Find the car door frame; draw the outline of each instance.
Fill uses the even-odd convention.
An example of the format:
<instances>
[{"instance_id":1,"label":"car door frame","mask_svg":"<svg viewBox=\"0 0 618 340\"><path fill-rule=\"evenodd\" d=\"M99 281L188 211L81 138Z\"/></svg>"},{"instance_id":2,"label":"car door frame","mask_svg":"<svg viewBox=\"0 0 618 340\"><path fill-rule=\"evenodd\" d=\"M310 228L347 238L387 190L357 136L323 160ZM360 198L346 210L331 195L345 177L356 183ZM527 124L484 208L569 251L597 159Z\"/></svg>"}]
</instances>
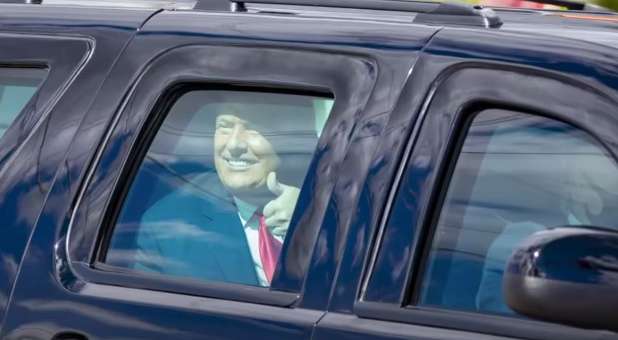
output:
<instances>
[{"instance_id":1,"label":"car door frame","mask_svg":"<svg viewBox=\"0 0 618 340\"><path fill-rule=\"evenodd\" d=\"M32 68L48 70L45 78L41 80L34 94L16 116L0 139L0 175L3 180L0 184L0 193L6 206L10 206L22 190L19 186L28 181L24 174L24 169L31 169L34 165L32 161L23 161L24 155L35 144L41 144L35 140L41 133L40 128L69 85L85 66L91 56L93 41L85 37L54 36L30 33L17 33L2 31L0 35L0 68ZM18 263L25 249L31 227L21 222L21 225L10 224L4 230L6 236L0 242L0 254L6 263ZM0 290L2 295L9 296L19 268L9 265L0 270L1 285ZM5 223L26 220L18 211L4 208L0 215ZM4 299L0 304L0 321L4 316L9 303ZM43 204L42 197L39 202L30 196L32 207L38 203Z\"/></svg>"},{"instance_id":2,"label":"car door frame","mask_svg":"<svg viewBox=\"0 0 618 340\"><path fill-rule=\"evenodd\" d=\"M415 335L406 331L415 330L426 338L439 339L447 336L468 337L548 339L614 338L608 332L584 330L550 323L422 306L417 306L417 297L410 294L411 288L417 289L430 242L436 215L453 160L471 117L485 108L505 108L534 113L568 122L596 136L603 136L603 143L615 158L618 153L616 139L609 136L618 128L613 115L618 104L618 97L611 85L616 83L616 76L602 71L617 65L603 53L614 53L605 48L582 42L575 44L553 37L534 38L527 35L486 31L476 32L445 28L434 37L419 60L411 77L409 87L417 89L417 93L409 92L409 99L405 103L408 109L417 109L418 115L414 116L405 147L397 147L392 140L385 140L381 151L401 150L401 161L396 168L384 168L384 173L369 177L365 185L367 191L387 174L393 177L392 188L370 207L379 216L365 251L362 280L356 287L351 316L348 311L350 299L330 302L334 307L321 321L316 330L316 339L347 335L357 334L360 339L372 324L372 335L386 339ZM564 70L559 62L581 65ZM578 61L577 53L587 52L587 59ZM569 46L569 50L557 48L561 44ZM399 332L394 326L403 323ZM550 40L553 45L551 49L546 47Z\"/></svg>"},{"instance_id":3,"label":"car door frame","mask_svg":"<svg viewBox=\"0 0 618 340\"><path fill-rule=\"evenodd\" d=\"M311 249L321 223L318 217L302 215L310 212L318 216L323 214L325 200L314 196L322 194L301 189L298 208L291 222L290 235L282 250L282 262L274 278L271 289L219 282L191 282L181 279L163 278L113 267L100 261L98 246L102 244L101 233L113 227L114 218L106 212L117 211L132 178L129 174L141 164L140 154L152 139L152 131L157 129L166 113L159 110L169 95L183 84L198 84L216 89L231 85L247 89L270 91L280 90L331 94L336 98L331 117L318 144L318 156L312 163L304 188L319 187L314 170L331 164L334 160L321 158L326 143L331 143L339 121L354 115L364 106L375 83L375 65L365 58L306 51L290 51L285 49L206 45L189 45L173 49L153 60L132 90L120 113L117 117L101 150L91 168L67 233L68 260L76 275L89 282L182 293L201 296L282 306L288 306L294 303L300 290L298 283L306 272L311 252L297 252L296 249ZM286 261L305 264L299 268L286 266ZM241 71L236 65L247 65Z\"/></svg>"},{"instance_id":4,"label":"car door frame","mask_svg":"<svg viewBox=\"0 0 618 340\"><path fill-rule=\"evenodd\" d=\"M100 95L91 108L67 158L67 166L59 173L30 245L15 295L15 317L7 334L14 336L37 322L37 316L46 312L19 313L32 302L42 298L54 305L81 306L90 311L100 310L106 312L80 314L87 322L74 322L61 318L43 330L50 334L75 333L94 336L111 335L164 337L175 336L176 325L193 321L186 331L191 334L204 336L206 330L232 336L241 332L280 331L284 334L309 335L324 311L335 267L331 264L339 258L329 250L332 242L309 242L309 247L301 250L310 256L309 270L316 280L302 279L296 274L275 283L286 281L292 292L267 290L262 294L243 286L244 292L234 292L230 299L205 297L203 291L196 295L129 287L87 281L82 273L95 271L87 262L68 261L67 237L69 228L83 202L78 198L86 189L98 157L104 157L105 145L110 145L114 129L107 127L109 134L94 148L91 143L80 143L81 137L90 142L89 129L102 127L103 119L96 117L96 113L114 110L114 119L119 119L128 99L118 102L108 99L108 92L114 93L129 86L123 93L130 93L154 59L177 47L200 45L216 48L277 50L288 55L307 53L337 58L340 68L325 76L343 86L360 87L353 80L360 75L345 73L350 60L366 60L363 67L379 65L366 75L376 80L360 86L368 91L349 99L354 105L338 108L336 97L332 116L318 143L319 154L315 156L310 172L319 173L311 190L302 190L299 204L312 204L308 218L295 216L299 223L311 224L320 233L327 229L329 234L340 234L339 220L330 220L330 216L342 212L332 210L333 193L343 194L339 175L346 172L346 180L361 181L366 171L366 163L384 128L383 123L391 110L418 52L436 28L412 27L403 30L390 24L370 23L382 29L376 33L366 30L366 23L357 21L305 18L297 20L286 16L170 11L155 15L128 47L100 91ZM124 315L120 328L104 329L106 317ZM276 81L270 85L283 84L302 89L305 84L294 81ZM54 253L52 263L47 262L36 254ZM311 237L299 229L289 231L300 238ZM251 85L268 85L267 75ZM326 248L329 253L315 252L314 243ZM365 154L363 158L347 157L351 152ZM316 260L329 268L315 270ZM224 296L221 287L212 286L212 291ZM124 274L105 272L109 279ZM137 321L158 320L155 326ZM227 322L201 323L210 318ZM45 289L29 289L34 282ZM85 254L90 254L91 244L87 242ZM156 318L173 313L176 318ZM285 303L277 300L276 296L285 296ZM291 300L297 301L293 308L287 307ZM239 75L236 79L247 79L248 75ZM313 295L311 299L305 299L307 291ZM214 79L200 76L196 80ZM136 137L128 133L127 140ZM58 282L48 282L52 276Z\"/></svg>"},{"instance_id":5,"label":"car door frame","mask_svg":"<svg viewBox=\"0 0 618 340\"><path fill-rule=\"evenodd\" d=\"M48 70L48 74L41 82L36 92L20 112L2 137L0 152L0 168L11 162L11 156L43 119L48 114L77 75L86 64L91 56L94 43L93 39L82 37L59 36L28 33L5 32L0 33L0 66L8 68L35 68Z\"/></svg>"},{"instance_id":6,"label":"car door frame","mask_svg":"<svg viewBox=\"0 0 618 340\"><path fill-rule=\"evenodd\" d=\"M593 89L584 84L576 84L566 77L534 70L503 65L466 64L447 70L444 79L436 89L426 112L422 114L419 132L396 198L391 211L391 217L381 235L400 233L398 240L382 239L381 249L388 249L383 258L403 250L408 241L416 251L414 255L409 257L405 268L411 268L401 281L390 287L398 295L385 295L376 290L379 284L385 290L384 281L376 279L384 274L375 272L377 266L386 269L376 253L373 265L376 281L365 283L364 291L374 295L369 297L365 295L355 306L355 311L362 316L373 316L434 326L439 326L500 336L521 337L532 339L581 339L583 335L590 338L592 332L550 323L481 314L417 305L423 270L430 246L443 196L447 188L456 159L471 120L478 113L487 109L506 109L559 120L571 124L595 137L604 136L600 141L616 158L618 139L610 137L611 128L618 129L618 124L612 120L611 109L617 102L606 96L596 94ZM533 91L537 91L550 87L552 92L565 94L563 102L551 101L540 93L535 96ZM417 199L416 209L409 209L411 202L405 196ZM414 221L415 230L410 234L410 226L401 221ZM500 81L503 91L496 91L492 84ZM579 100L587 102L587 107L577 106ZM461 92L462 84L474 83ZM549 102L553 103L552 108L542 105ZM399 308L390 308L393 301ZM415 294L409 295L411 289Z\"/></svg>"}]
</instances>

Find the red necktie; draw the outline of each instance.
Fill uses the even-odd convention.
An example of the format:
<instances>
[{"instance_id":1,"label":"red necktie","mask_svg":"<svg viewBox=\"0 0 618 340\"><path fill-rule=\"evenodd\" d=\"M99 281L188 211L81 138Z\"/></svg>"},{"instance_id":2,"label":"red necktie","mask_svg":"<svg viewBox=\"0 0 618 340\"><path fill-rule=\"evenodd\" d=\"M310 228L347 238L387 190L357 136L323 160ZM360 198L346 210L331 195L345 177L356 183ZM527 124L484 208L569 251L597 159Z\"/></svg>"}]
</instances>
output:
<instances>
[{"instance_id":1,"label":"red necktie","mask_svg":"<svg viewBox=\"0 0 618 340\"><path fill-rule=\"evenodd\" d=\"M282 243L275 238L270 232L265 222L265 219L263 215L259 214L258 244L261 263L268 282L270 283L274 274L280 252L281 252Z\"/></svg>"}]
</instances>

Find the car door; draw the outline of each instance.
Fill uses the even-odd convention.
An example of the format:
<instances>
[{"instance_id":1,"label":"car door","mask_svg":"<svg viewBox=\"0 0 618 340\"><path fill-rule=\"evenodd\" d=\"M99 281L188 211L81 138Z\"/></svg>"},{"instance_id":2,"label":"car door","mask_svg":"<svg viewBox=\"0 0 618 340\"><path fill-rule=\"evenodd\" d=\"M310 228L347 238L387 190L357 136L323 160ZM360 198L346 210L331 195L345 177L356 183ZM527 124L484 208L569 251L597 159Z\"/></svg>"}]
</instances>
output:
<instances>
[{"instance_id":1,"label":"car door","mask_svg":"<svg viewBox=\"0 0 618 340\"><path fill-rule=\"evenodd\" d=\"M0 254L3 264L0 275L0 316L4 320L5 313L27 244L49 191L56 172L81 121L81 114L91 103L117 55L131 36L130 30L105 27L88 28L93 16L101 18L107 15L106 11L85 18L79 11L55 9L45 12L34 6L0 4L0 178L0 214L2 222L2 237L0 241ZM127 27L137 27L148 15L149 11L137 11L116 22ZM62 13L66 20L61 20L49 12ZM77 33L73 30L77 25L85 28ZM102 49L95 52L95 45Z\"/></svg>"},{"instance_id":2,"label":"car door","mask_svg":"<svg viewBox=\"0 0 618 340\"><path fill-rule=\"evenodd\" d=\"M445 29L434 37L417 64L407 87L417 89L406 93L408 105L397 109L415 113L410 117L405 142L398 138L385 138L365 184L357 211L365 212L351 224L356 242L349 241L329 310L316 328L314 339L346 338L413 339L616 339L617 335L609 331L584 329L528 319L512 311L503 300L501 280L508 256L525 238L538 231L560 226L596 225L615 230L616 181L617 177L615 132L618 127L615 115L617 105L616 74L614 51L597 45L568 42L552 37L532 37L526 34ZM390 156L395 149L400 156ZM383 190L387 182L391 191ZM578 299L574 295L563 299Z\"/></svg>"},{"instance_id":3,"label":"car door","mask_svg":"<svg viewBox=\"0 0 618 340\"><path fill-rule=\"evenodd\" d=\"M365 24L352 20L298 19L283 16L170 11L153 16L122 55L86 117L52 189L34 235L16 287L4 334L7 339L26 337L40 339L155 338L270 338L285 339L310 338L313 328L324 312L340 254L329 249L346 230L356 195L351 189L364 178L370 157L416 57L435 29L418 27L405 30L373 22L379 35L365 30ZM258 270L251 246L251 224L269 214L243 214L253 197L243 195L246 184L257 186L278 206L295 206L274 276L270 277L264 261ZM233 174L264 167L261 177L239 179ZM237 243L240 231L234 231L240 220L248 241ZM98 143L93 143L93 131L107 130ZM125 92L123 101L115 101L109 93ZM342 205L332 211L333 200ZM247 277L247 266L256 272ZM298 198L287 195L295 190Z\"/></svg>"}]
</instances>

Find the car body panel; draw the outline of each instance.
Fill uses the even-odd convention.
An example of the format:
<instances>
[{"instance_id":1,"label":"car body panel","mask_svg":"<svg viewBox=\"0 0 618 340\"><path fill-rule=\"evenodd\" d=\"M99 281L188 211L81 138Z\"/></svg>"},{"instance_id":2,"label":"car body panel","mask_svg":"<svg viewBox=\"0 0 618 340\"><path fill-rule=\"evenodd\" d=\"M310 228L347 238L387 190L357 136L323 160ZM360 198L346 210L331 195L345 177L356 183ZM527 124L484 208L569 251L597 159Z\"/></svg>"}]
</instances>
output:
<instances>
[{"instance_id":1,"label":"car body panel","mask_svg":"<svg viewBox=\"0 0 618 340\"><path fill-rule=\"evenodd\" d=\"M431 26L344 17L291 16L279 13L258 14L196 11L171 11L0 5L0 33L45 35L89 41L94 51L48 117L68 135L48 150L30 141L22 146L24 155L41 154L41 168L24 177L25 169L36 169L33 157L12 168L11 184L23 191L0 188L0 194L15 202L29 201L35 208L13 214L23 232L5 241L18 245L8 252L0 245L1 254L14 269L6 276L18 281L3 303L10 306L1 330L3 339L95 338L230 338L327 339L402 338L425 339L501 339L518 337L517 326L526 338L549 339L558 334L573 338L616 339L614 334L523 322L437 310L414 310L408 291L422 245L411 225L431 213L425 209L436 189L427 176L437 176L436 160L447 156L443 147L452 137L451 125L421 125L432 109L455 115L460 98L498 98L541 110L535 102L544 86L573 96L543 97L551 112L579 108L604 119L605 123L584 122L597 132L614 127L618 82L616 23L566 18L552 12L500 11L508 20L501 29ZM288 254L299 248L308 264L300 265L283 261L272 291L215 287L219 296L199 285L190 293L177 293L173 284L153 287L152 282L117 272L93 262L96 240L122 169L131 161L129 154L161 89L177 80L207 81L217 59L203 58L204 70L183 74L182 58L189 58L192 68L206 55L221 59L220 80L263 85L312 86L327 78L336 87L357 89L346 107L336 108L333 118L322 136L299 202L305 209L295 214ZM311 77L290 72L301 59L311 62L330 57L343 64L335 74ZM460 70L462 75L446 94L434 98L438 88ZM511 86L515 80L524 81L537 76L544 79L527 88L522 84ZM257 59L273 56L262 69L251 62L251 52ZM435 144L414 144L420 134L433 136ZM240 54L238 66L225 61L225 54ZM509 79L483 73L484 69L500 72ZM513 324L505 334L499 327L507 321ZM157 62L175 56L180 64ZM45 178L39 192L35 176Z\"/></svg>"},{"instance_id":2,"label":"car body panel","mask_svg":"<svg viewBox=\"0 0 618 340\"><path fill-rule=\"evenodd\" d=\"M95 13L69 9L59 9L45 13L28 6L12 5L0 5L0 42L3 46L0 55L0 62L5 65L40 65L48 68L50 73L36 95L2 138L2 200L7 208L2 210L2 219L7 226L0 250L4 265L0 273L2 283L0 309L2 315L11 298L12 286L20 266L22 257L59 165L62 161L83 116L82 112L90 105L113 62L138 27L153 11L131 11L106 22L107 13Z\"/></svg>"},{"instance_id":3,"label":"car body panel","mask_svg":"<svg viewBox=\"0 0 618 340\"><path fill-rule=\"evenodd\" d=\"M515 322L510 318L502 320L434 308L418 308L408 287L420 281L422 274L420 267L433 208L430 203L439 193L443 176L434 165L441 159L448 159L452 155L446 146L457 138L456 119L444 119L444 114L459 115L467 110L476 110L483 106L509 106L559 117L573 123L602 140L613 153L616 144L610 131L616 123L614 106L618 103L616 49L540 35L536 37L508 32L458 30L447 28L437 34L424 50L406 87L410 89L408 100L400 110L417 112L419 117L409 122L398 122L395 126L411 131L406 139L384 138L379 158L373 160L375 167L364 186L358 210L368 212L354 220L352 235L364 234L367 239L378 240L380 250L366 253L365 262L359 261L359 252L369 245L351 241L347 243L349 253L344 258L340 274L360 279L359 271L368 268L369 282L351 281L346 277L340 277L330 307L336 318L351 310L363 317L357 320L356 332L352 323L337 332L330 328L324 331L327 337L347 336L352 339L364 338L370 319L397 320L413 324L436 326L462 330L462 339L469 330L488 334L541 339L564 338L583 338L614 339L615 335L604 332L597 333L544 324L536 325ZM387 161L390 150L404 149L403 160ZM385 338L414 337L402 329ZM389 192L383 190L385 179L394 180L395 186ZM321 333L320 327L329 327L320 323L317 334ZM450 79L467 73L461 79ZM444 84L450 84L446 89L440 90Z\"/></svg>"},{"instance_id":4,"label":"car body panel","mask_svg":"<svg viewBox=\"0 0 618 340\"><path fill-rule=\"evenodd\" d=\"M91 177L103 176L101 190L111 189L113 176L119 169L121 159L106 159L102 145L121 145L139 132L139 119L146 113L120 115L126 105L117 98L143 92L149 98L150 87L140 88L141 81L163 67L153 66L158 58L179 50L179 57L191 54L182 50L224 51L274 51L288 56L313 54L369 61L366 76L357 71L336 81L350 86L362 81L369 85L368 92L352 101L358 108L346 107L322 135L323 145L313 169L332 168L332 175L308 178L307 182L318 181L318 191L304 191L301 198L316 205L316 215L301 216L302 223L322 224L324 217L336 212L325 211L329 202L340 200L339 196L350 196L349 187L361 179L366 168L367 148L375 147L383 128L382 124L393 106L421 48L438 29L413 26L402 32L400 25L371 24L377 29L369 30L355 21L345 22L316 19L298 22L279 16L248 15L239 23L235 15L178 11L160 13L152 18L136 36L119 60L84 119L64 167L60 170L39 221L39 227L32 238L29 255L22 267L19 286L16 291L11 314L3 330L7 339L29 336L37 338L66 334L78 334L90 338L102 338L120 334L132 338L197 338L224 334L228 338L245 338L247 333L284 338L309 338L328 301L328 296L321 293L329 287L336 268L338 254L323 251L342 239L329 239L324 249L313 251L311 242L308 251L314 253L308 268L320 268L321 275L300 280L291 276L279 280L284 287L303 287L301 298L293 308L272 306L242 301L237 302L112 286L90 282L80 275L79 262L66 261L67 232L76 211L83 202L79 200L82 184ZM274 84L283 81L272 74L258 68L251 72L230 69L228 76ZM44 314L46 319L53 315L59 316L46 328L37 323ZM93 173L92 160L101 156L100 175ZM328 234L335 235L346 232L327 222ZM35 255L52 251L56 254L55 260ZM342 228L347 222L349 211L343 209ZM98 143L104 130L108 132L103 144ZM96 208L88 218L100 219ZM103 192L95 190L97 197L108 197ZM37 308L43 299L47 308ZM115 125L118 134L110 134ZM81 242L79 237L68 242ZM311 32L308 27L320 27ZM298 244L308 243L301 238ZM360 152L366 157L356 158ZM31 289L35 281L38 289ZM373 78L373 84L365 82Z\"/></svg>"}]
</instances>

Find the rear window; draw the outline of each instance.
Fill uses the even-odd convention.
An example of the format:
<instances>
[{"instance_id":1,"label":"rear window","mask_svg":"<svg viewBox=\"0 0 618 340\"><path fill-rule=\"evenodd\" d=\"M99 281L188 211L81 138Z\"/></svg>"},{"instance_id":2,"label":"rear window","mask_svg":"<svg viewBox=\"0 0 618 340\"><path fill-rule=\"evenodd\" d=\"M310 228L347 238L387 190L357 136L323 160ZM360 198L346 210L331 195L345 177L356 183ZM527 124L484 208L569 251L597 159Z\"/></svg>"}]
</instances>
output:
<instances>
[{"instance_id":1,"label":"rear window","mask_svg":"<svg viewBox=\"0 0 618 340\"><path fill-rule=\"evenodd\" d=\"M26 105L36 93L40 85L48 73L48 69L38 68L0 68L0 137L2 137L11 124Z\"/></svg>"}]
</instances>

